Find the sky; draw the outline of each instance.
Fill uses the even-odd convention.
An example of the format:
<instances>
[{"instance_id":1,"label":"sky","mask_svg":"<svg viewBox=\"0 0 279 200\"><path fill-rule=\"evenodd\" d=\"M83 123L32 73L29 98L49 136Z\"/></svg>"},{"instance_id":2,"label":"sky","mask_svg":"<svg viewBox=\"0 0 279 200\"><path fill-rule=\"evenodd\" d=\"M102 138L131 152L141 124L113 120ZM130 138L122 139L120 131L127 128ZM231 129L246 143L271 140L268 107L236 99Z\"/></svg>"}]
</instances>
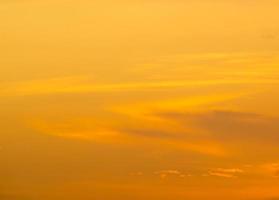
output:
<instances>
[{"instance_id":1,"label":"sky","mask_svg":"<svg viewBox=\"0 0 279 200\"><path fill-rule=\"evenodd\" d=\"M0 178L0 200L160 200L279 200L279 12L279 2L274 0L95 0L0 0Z\"/></svg>"}]
</instances>

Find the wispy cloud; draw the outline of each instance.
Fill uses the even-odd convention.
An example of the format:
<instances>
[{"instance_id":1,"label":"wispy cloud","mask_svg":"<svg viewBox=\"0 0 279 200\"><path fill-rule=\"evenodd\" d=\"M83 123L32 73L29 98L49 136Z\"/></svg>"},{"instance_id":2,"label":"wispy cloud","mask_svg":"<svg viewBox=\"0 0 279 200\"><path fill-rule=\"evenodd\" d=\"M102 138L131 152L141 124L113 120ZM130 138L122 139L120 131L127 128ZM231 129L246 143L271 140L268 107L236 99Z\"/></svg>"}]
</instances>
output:
<instances>
[{"instance_id":1,"label":"wispy cloud","mask_svg":"<svg viewBox=\"0 0 279 200\"><path fill-rule=\"evenodd\" d=\"M48 95L52 95L72 93L103 93L114 92L139 91L165 89L185 88L204 87L225 85L268 84L277 84L279 83L278 79L274 78L239 78L237 79L233 78L221 79L223 78L198 79L164 80L146 80L142 82L138 82L104 83L100 83L92 81L89 77L85 76L76 76L71 77L62 77L46 79L11 82L2 83L1 88L0 96L19 96Z\"/></svg>"},{"instance_id":2,"label":"wispy cloud","mask_svg":"<svg viewBox=\"0 0 279 200\"><path fill-rule=\"evenodd\" d=\"M213 111L199 112L177 112L161 113L161 115L167 118L175 120L182 124L191 123L189 124L194 124L201 129L205 131L211 135L211 137L223 142L233 142L236 144L244 144L249 147L258 143L269 143L270 145L275 144L278 138L279 123L279 119L276 117L272 117L259 114L246 112L225 110L211 110Z\"/></svg>"},{"instance_id":3,"label":"wispy cloud","mask_svg":"<svg viewBox=\"0 0 279 200\"><path fill-rule=\"evenodd\" d=\"M160 176L160 178L164 179L168 177L169 176L173 176L181 178L184 178L188 176L192 176L188 174L185 174L181 172L178 170L162 170L160 171L155 172L155 174Z\"/></svg>"},{"instance_id":4,"label":"wispy cloud","mask_svg":"<svg viewBox=\"0 0 279 200\"><path fill-rule=\"evenodd\" d=\"M76 121L72 121L65 126L65 122L60 122L56 123L49 121L45 121L36 120L29 122L29 126L30 126L37 131L47 134L59 137L65 137L65 138L91 141L103 143L124 145L127 144L139 144L151 146L156 147L165 146L166 148L182 150L183 151L190 151L195 152L206 155L210 155L221 156L225 155L225 151L221 145L212 141L207 141L201 138L191 139L186 139L174 137L154 137L151 135L140 135L125 131L120 130L115 127L111 127L107 126L103 127L89 127L85 124L81 123L80 125L80 120ZM117 125L121 127L121 124Z\"/></svg>"},{"instance_id":5,"label":"wispy cloud","mask_svg":"<svg viewBox=\"0 0 279 200\"><path fill-rule=\"evenodd\" d=\"M225 178L236 178L241 174L245 172L241 169L237 168L219 168L215 169L209 170L207 174L204 175L207 176L213 176Z\"/></svg>"}]
</instances>

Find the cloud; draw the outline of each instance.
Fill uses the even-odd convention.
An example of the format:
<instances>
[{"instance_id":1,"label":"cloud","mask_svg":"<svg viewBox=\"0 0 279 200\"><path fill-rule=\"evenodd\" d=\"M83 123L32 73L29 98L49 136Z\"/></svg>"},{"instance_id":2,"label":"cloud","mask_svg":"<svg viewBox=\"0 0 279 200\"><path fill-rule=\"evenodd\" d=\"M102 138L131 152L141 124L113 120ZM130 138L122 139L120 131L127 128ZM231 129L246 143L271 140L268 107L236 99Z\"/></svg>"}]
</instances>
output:
<instances>
[{"instance_id":1,"label":"cloud","mask_svg":"<svg viewBox=\"0 0 279 200\"><path fill-rule=\"evenodd\" d=\"M225 79L217 77L213 78L201 79L195 79L197 80L190 79L186 80L182 78L179 80L175 79L171 80L149 80L134 82L129 82L103 83L93 82L89 77L85 76L72 76L70 77L61 77L45 79L10 82L6 82L2 84L1 88L0 96L12 96L23 96L46 95L68 94L89 93L105 93L116 92L135 91L156 90L161 89L188 88L227 85L257 84L278 84L279 82L277 79L265 78L253 78L247 79L247 77L243 78L235 78L233 79L229 78Z\"/></svg>"},{"instance_id":2,"label":"cloud","mask_svg":"<svg viewBox=\"0 0 279 200\"><path fill-rule=\"evenodd\" d=\"M130 144L141 145L146 145L156 147L161 147L163 146L170 149L177 149L183 151L187 151L194 152L206 155L223 156L225 155L224 149L219 144L212 141L207 141L201 138L192 139L190 138L186 139L181 137L171 137L153 136L151 131L144 134L140 134L118 128L126 125L119 121L116 127L111 124L93 124L97 122L93 119L82 120L80 119L75 120L65 121L64 120L55 122L51 120L40 120L36 119L29 122L28 126L40 133L61 137L78 140L84 140L107 144L111 144L126 145ZM146 130L142 129L143 133Z\"/></svg>"},{"instance_id":3,"label":"cloud","mask_svg":"<svg viewBox=\"0 0 279 200\"><path fill-rule=\"evenodd\" d=\"M212 111L189 113L185 112L161 113L158 115L175 120L180 123L186 125L187 123L194 124L201 129L209 133L211 137L220 141L243 142L253 144L265 142L271 143L275 143L278 141L279 137L278 133L279 129L279 119L275 117L270 117L253 113L241 112L226 110L212 110Z\"/></svg>"},{"instance_id":4,"label":"cloud","mask_svg":"<svg viewBox=\"0 0 279 200\"><path fill-rule=\"evenodd\" d=\"M203 95L198 95L187 97L176 98L166 99L154 101L142 101L139 103L134 103L122 105L118 105L114 106L111 110L115 112L133 117L138 119L140 118L156 120L161 119L167 119L168 114L178 113L180 114L203 109L207 110L209 106L217 105L217 104L239 98L242 96L247 95L247 92L232 92L228 93L215 94Z\"/></svg>"},{"instance_id":5,"label":"cloud","mask_svg":"<svg viewBox=\"0 0 279 200\"><path fill-rule=\"evenodd\" d=\"M156 113L165 113L170 112L174 113L183 110L205 107L221 102L230 100L239 96L239 94L217 94L219 95L202 96L198 96L190 98L172 99L157 101L152 101L142 102L138 104L134 103L126 105L116 106L117 109L113 108L102 111L101 115L97 113L89 117L63 117L59 120L54 118L46 117L35 118L31 117L27 119L27 125L38 132L55 136L76 139L105 143L116 144L135 144L150 145L156 147L164 146L173 149L178 149L184 151L188 151L206 155L223 156L227 154L227 152L223 145L218 141L210 138L204 137L203 133L198 132L196 128L192 128L189 122L186 127L178 123L179 120L169 115L159 115Z\"/></svg>"},{"instance_id":6,"label":"cloud","mask_svg":"<svg viewBox=\"0 0 279 200\"><path fill-rule=\"evenodd\" d=\"M241 169L237 168L216 168L218 169L213 169L208 171L208 173L204 176L213 176L225 178L236 178L241 174L245 172Z\"/></svg>"},{"instance_id":7,"label":"cloud","mask_svg":"<svg viewBox=\"0 0 279 200\"><path fill-rule=\"evenodd\" d=\"M181 178L185 178L186 176L190 176L192 175L187 175L177 170L163 170L155 172L155 174L160 176L160 178L164 179L168 177L169 176L175 176Z\"/></svg>"}]
</instances>

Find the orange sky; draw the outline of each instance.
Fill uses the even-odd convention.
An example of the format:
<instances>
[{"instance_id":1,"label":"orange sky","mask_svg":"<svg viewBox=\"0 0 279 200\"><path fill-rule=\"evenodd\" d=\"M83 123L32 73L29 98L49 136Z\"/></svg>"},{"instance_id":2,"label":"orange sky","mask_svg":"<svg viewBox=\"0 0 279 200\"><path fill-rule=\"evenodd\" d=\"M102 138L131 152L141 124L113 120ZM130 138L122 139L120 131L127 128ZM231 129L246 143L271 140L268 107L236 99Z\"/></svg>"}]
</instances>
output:
<instances>
[{"instance_id":1,"label":"orange sky","mask_svg":"<svg viewBox=\"0 0 279 200\"><path fill-rule=\"evenodd\" d=\"M279 38L279 2L275 0L123 0L116 1L110 0L1 0L0 5L0 149L0 199L7 200L191 200L275 200L279 198Z\"/></svg>"}]
</instances>

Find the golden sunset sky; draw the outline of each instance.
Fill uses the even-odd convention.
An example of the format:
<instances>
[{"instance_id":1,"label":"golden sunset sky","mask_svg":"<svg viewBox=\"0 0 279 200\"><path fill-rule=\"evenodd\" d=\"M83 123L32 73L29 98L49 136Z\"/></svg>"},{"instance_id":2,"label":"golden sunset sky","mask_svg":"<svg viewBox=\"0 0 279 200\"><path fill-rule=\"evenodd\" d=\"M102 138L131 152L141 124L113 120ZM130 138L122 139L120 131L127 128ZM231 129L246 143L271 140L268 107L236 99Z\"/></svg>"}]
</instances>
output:
<instances>
[{"instance_id":1,"label":"golden sunset sky","mask_svg":"<svg viewBox=\"0 0 279 200\"><path fill-rule=\"evenodd\" d=\"M233 200L279 200L279 0L82 0L0 0L0 200Z\"/></svg>"}]
</instances>

